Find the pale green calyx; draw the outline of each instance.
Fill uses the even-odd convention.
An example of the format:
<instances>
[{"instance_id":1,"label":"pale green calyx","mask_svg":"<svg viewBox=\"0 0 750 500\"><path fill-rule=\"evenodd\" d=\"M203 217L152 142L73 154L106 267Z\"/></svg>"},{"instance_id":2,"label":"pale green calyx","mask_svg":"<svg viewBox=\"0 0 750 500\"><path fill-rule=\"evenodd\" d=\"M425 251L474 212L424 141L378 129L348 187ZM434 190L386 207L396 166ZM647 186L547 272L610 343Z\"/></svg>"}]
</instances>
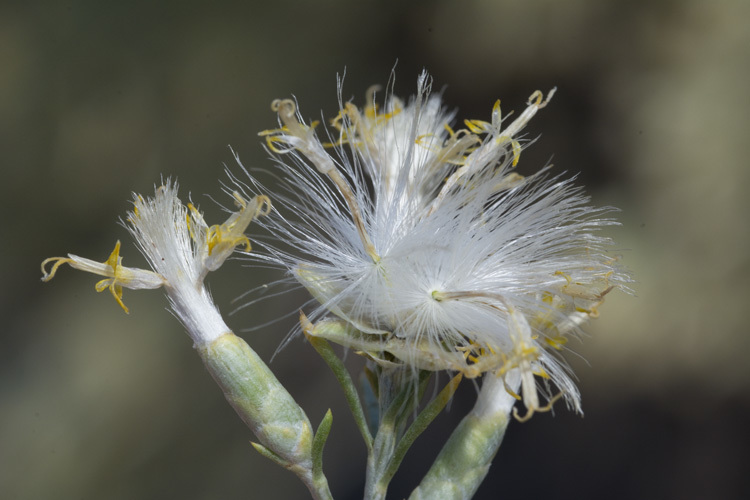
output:
<instances>
[{"instance_id":1,"label":"pale green calyx","mask_svg":"<svg viewBox=\"0 0 750 500\"><path fill-rule=\"evenodd\" d=\"M228 401L242 419L255 434L261 443L290 464L290 468L311 469L312 465L311 455L313 434L312 427L306 415L266 365L250 347L240 338L228 332L209 344L198 347L198 351L207 368L224 393Z\"/></svg>"},{"instance_id":2,"label":"pale green calyx","mask_svg":"<svg viewBox=\"0 0 750 500\"><path fill-rule=\"evenodd\" d=\"M518 387L521 375L518 370L513 370L504 380L491 374L485 375L480 393L472 411L464 417L452 434L421 483L410 495L409 500L426 500L438 498L442 500L467 500L471 498L485 477L502 442L505 432L510 421L511 411L516 400L510 393Z\"/></svg>"}]
</instances>

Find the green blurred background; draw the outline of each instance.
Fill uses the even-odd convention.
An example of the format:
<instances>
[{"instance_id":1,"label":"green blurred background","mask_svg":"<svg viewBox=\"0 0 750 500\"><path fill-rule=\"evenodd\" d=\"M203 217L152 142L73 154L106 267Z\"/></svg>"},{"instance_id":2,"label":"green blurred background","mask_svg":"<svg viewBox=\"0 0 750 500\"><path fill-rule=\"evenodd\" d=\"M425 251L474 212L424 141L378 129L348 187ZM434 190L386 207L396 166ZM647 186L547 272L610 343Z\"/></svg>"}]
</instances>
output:
<instances>
[{"instance_id":1,"label":"green blurred background","mask_svg":"<svg viewBox=\"0 0 750 500\"><path fill-rule=\"evenodd\" d=\"M478 498L745 499L750 491L750 337L742 310L748 307L748 156L750 57L750 2L669 1L389 2L145 2L60 1L18 2L0 2L0 198L5 221L0 252L0 305L4 322L0 355L0 498L9 499L306 498L306 492L294 476L257 455L248 444L251 437L207 375L180 325L167 312L161 291L125 292L131 315L125 315L109 295L94 293L95 278L64 268L52 283L39 283L41 259L70 252L103 261L120 238L126 265L144 264L118 220L128 208L131 190L149 194L162 175L175 176L214 221L222 213L207 195L222 200L223 164L233 165L230 143L249 168L271 167L256 133L275 124L269 101L295 94L306 117L333 116L336 108L335 76L346 68L344 97L361 104L368 85L386 82L397 59L396 91L403 97L413 92L418 71L427 68L460 118L487 119L496 98L502 98L504 111L520 110L533 90L559 87L553 102L530 124L529 133L542 138L522 155L521 167L531 173L552 158L556 171L578 172L596 204L620 206L623 226L610 231L635 278L635 296L612 293L571 360L581 383L585 419L560 410L512 425ZM361 498L365 452L331 375L303 339L295 339L270 365L316 423L330 405L336 418L326 451L326 470L336 498ZM450 410L418 441L392 485L392 498L403 498L416 485L451 428L473 402L475 388L466 383ZM274 277L231 260L209 280L218 305L228 313L239 294ZM294 310L306 297L292 294L227 317L237 332ZM243 336L268 360L291 325L291 320Z\"/></svg>"}]
</instances>

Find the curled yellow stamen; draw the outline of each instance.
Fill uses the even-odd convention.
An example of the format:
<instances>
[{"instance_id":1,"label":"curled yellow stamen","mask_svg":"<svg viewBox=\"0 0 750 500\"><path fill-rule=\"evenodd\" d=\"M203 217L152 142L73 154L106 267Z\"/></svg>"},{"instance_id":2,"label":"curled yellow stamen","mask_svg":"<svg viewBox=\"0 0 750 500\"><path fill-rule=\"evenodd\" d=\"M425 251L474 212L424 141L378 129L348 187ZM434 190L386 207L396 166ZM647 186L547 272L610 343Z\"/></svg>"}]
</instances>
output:
<instances>
[{"instance_id":1,"label":"curled yellow stamen","mask_svg":"<svg viewBox=\"0 0 750 500\"><path fill-rule=\"evenodd\" d=\"M374 262L379 262L380 258L370 237L366 230L364 220L357 199L348 182L339 172L330 156L326 153L322 144L317 139L311 129L305 126L297 119L295 102L289 99L281 100L277 99L272 102L272 109L277 112L280 120L284 126L282 130L261 132L261 135L268 135L269 146L275 151L281 153L287 152L270 145L276 142L284 143L304 154L312 163L320 173L327 175L336 186L346 202L355 225L366 252ZM351 120L359 120L359 113L353 105L346 104L345 111Z\"/></svg>"},{"instance_id":2,"label":"curled yellow stamen","mask_svg":"<svg viewBox=\"0 0 750 500\"><path fill-rule=\"evenodd\" d=\"M535 408L531 407L527 407L527 411L525 415L521 417L518 408L513 407L513 416L517 421L522 423L527 421L536 413L540 413L544 412L551 411L555 402L563 396L562 391L549 399L548 403L544 406Z\"/></svg>"},{"instance_id":3,"label":"curled yellow stamen","mask_svg":"<svg viewBox=\"0 0 750 500\"><path fill-rule=\"evenodd\" d=\"M540 109L544 108L557 90L553 88L548 94L546 100L540 91L536 91L530 96L526 110L506 128L501 130L502 120L499 99L493 107L492 123L479 120L466 120L465 123L471 132L478 135L483 134L492 134L495 139L479 148L468 157L465 165L458 169L447 179L433 203L430 213L437 207L457 182L459 178L471 172L470 161L471 157L483 157L499 147L504 147L509 141L511 145L511 150L513 157L512 166L516 166L520 157L521 147L519 142L514 138ZM479 160L476 164L483 164Z\"/></svg>"},{"instance_id":4,"label":"curled yellow stamen","mask_svg":"<svg viewBox=\"0 0 750 500\"><path fill-rule=\"evenodd\" d=\"M231 214L223 224L219 224L208 227L204 221L202 215L192 204L188 205L193 222L188 217L188 226L191 237L203 254L203 262L205 267L203 277L210 271L216 271L238 246L244 245L244 252L251 252L251 244L249 239L244 233L251 222L258 217L266 215L271 211L272 207L270 199L263 195L257 196L248 202L236 191L233 195L236 204L240 210ZM201 228L197 233L193 228L193 224Z\"/></svg>"},{"instance_id":5,"label":"curled yellow stamen","mask_svg":"<svg viewBox=\"0 0 750 500\"><path fill-rule=\"evenodd\" d=\"M44 260L41 264L41 269L43 274L42 281L47 282L54 278L59 267L64 264L70 264L73 262L72 259L64 257L52 257ZM49 272L46 271L46 265L51 262L55 262Z\"/></svg>"},{"instance_id":6,"label":"curled yellow stamen","mask_svg":"<svg viewBox=\"0 0 750 500\"><path fill-rule=\"evenodd\" d=\"M98 262L73 255L66 257L56 257L45 259L42 263L43 281L48 281L52 279L61 265L67 264L76 269L106 277L95 284L95 289L99 292L109 289L115 299L125 312L130 312L122 301L123 287L134 289L150 289L159 288L167 282L160 274L150 271L134 268L129 268L121 265L122 259L119 255L120 243L118 240L114 249L105 262ZM55 262L48 273L46 267L51 262Z\"/></svg>"},{"instance_id":7,"label":"curled yellow stamen","mask_svg":"<svg viewBox=\"0 0 750 500\"><path fill-rule=\"evenodd\" d=\"M305 130L301 125L296 116L296 106L293 100L289 99L275 99L270 106L272 110L278 113L279 118L290 134L300 137L305 134Z\"/></svg>"}]
</instances>

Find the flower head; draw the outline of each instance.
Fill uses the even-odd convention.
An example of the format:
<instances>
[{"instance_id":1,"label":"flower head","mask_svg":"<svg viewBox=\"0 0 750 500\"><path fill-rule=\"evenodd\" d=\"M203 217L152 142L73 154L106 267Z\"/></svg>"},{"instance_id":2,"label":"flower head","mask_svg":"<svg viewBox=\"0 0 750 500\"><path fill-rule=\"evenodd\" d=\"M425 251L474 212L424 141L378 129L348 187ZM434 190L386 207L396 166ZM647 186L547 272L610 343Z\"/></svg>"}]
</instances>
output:
<instances>
[{"instance_id":1,"label":"flower head","mask_svg":"<svg viewBox=\"0 0 750 500\"><path fill-rule=\"evenodd\" d=\"M282 171L282 192L272 196L300 216L294 221L276 213L262 222L293 250L267 245L264 259L286 267L320 304L304 327L306 331L353 348L381 365L406 365L429 370L453 370L474 378L488 372L501 376L515 369L521 374L520 397L530 413L547 408L540 401L540 394L550 401L556 399L550 381L574 408L580 409L579 394L558 352L586 319L594 315L607 292L628 280L605 250L612 242L595 231L616 222L604 217L608 209L595 208L571 181L549 175L548 169L525 179L512 170L520 159L523 128L553 95L534 91L525 110L512 122L502 116L499 101L493 106L490 121L466 120L464 129L451 128L452 115L444 110L439 96L430 94L431 79L424 72L418 79L417 95L406 104L388 92L381 108L376 102L376 88L369 91L364 109L342 100L327 141L322 143L312 126L306 126L293 100L274 100L280 127L262 132Z\"/></svg>"},{"instance_id":2,"label":"flower head","mask_svg":"<svg viewBox=\"0 0 750 500\"><path fill-rule=\"evenodd\" d=\"M43 281L52 280L61 264L68 264L73 268L107 277L96 284L97 292L109 289L121 307L128 312L122 300L122 287L133 289L165 287L173 309L197 344L204 344L229 331L221 317L203 283L208 272L218 269L239 244L244 246L246 251L250 251L250 243L244 232L253 219L268 212L271 203L266 197L260 196L247 201L237 193L232 193L239 210L232 213L224 224L208 227L200 211L191 204L184 206L177 195L177 184L168 182L156 189L155 196L148 199L134 194L133 209L127 216L128 229L151 265L152 270L123 267L119 240L108 260L101 263L73 255L49 258L42 263ZM48 273L46 266L51 263L52 267Z\"/></svg>"}]
</instances>

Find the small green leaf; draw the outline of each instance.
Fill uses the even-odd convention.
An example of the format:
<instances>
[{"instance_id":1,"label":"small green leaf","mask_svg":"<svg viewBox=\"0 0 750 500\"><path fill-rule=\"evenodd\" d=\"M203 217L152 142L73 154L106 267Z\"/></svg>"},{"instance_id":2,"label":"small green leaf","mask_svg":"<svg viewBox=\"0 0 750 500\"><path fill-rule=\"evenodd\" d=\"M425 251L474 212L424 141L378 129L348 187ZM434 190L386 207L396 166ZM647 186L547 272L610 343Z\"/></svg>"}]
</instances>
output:
<instances>
[{"instance_id":1,"label":"small green leaf","mask_svg":"<svg viewBox=\"0 0 750 500\"><path fill-rule=\"evenodd\" d=\"M444 408L453 396L459 385L462 379L462 374L458 374L452 379L430 403L419 414L400 440L397 446L387 470L383 476L383 481L389 482L399 467L405 455L418 436L422 433Z\"/></svg>"},{"instance_id":2,"label":"small green leaf","mask_svg":"<svg viewBox=\"0 0 750 500\"><path fill-rule=\"evenodd\" d=\"M322 463L323 451L326 441L331 429L333 419L331 410L329 408L323 419L318 427L313 440L312 449L312 458L313 464L312 469L313 477L317 478L322 476Z\"/></svg>"},{"instance_id":3,"label":"small green leaf","mask_svg":"<svg viewBox=\"0 0 750 500\"><path fill-rule=\"evenodd\" d=\"M336 354L330 344L325 339L306 334L307 339L331 369L342 388L348 405L356 423L364 440L368 450L372 448L372 436L369 431L360 399L355 385L348 371L341 360Z\"/></svg>"},{"instance_id":4,"label":"small green leaf","mask_svg":"<svg viewBox=\"0 0 750 500\"><path fill-rule=\"evenodd\" d=\"M273 452L273 451L259 443L251 441L251 444L260 454L276 463L277 464L287 469L291 468L292 464L279 456Z\"/></svg>"}]
</instances>

